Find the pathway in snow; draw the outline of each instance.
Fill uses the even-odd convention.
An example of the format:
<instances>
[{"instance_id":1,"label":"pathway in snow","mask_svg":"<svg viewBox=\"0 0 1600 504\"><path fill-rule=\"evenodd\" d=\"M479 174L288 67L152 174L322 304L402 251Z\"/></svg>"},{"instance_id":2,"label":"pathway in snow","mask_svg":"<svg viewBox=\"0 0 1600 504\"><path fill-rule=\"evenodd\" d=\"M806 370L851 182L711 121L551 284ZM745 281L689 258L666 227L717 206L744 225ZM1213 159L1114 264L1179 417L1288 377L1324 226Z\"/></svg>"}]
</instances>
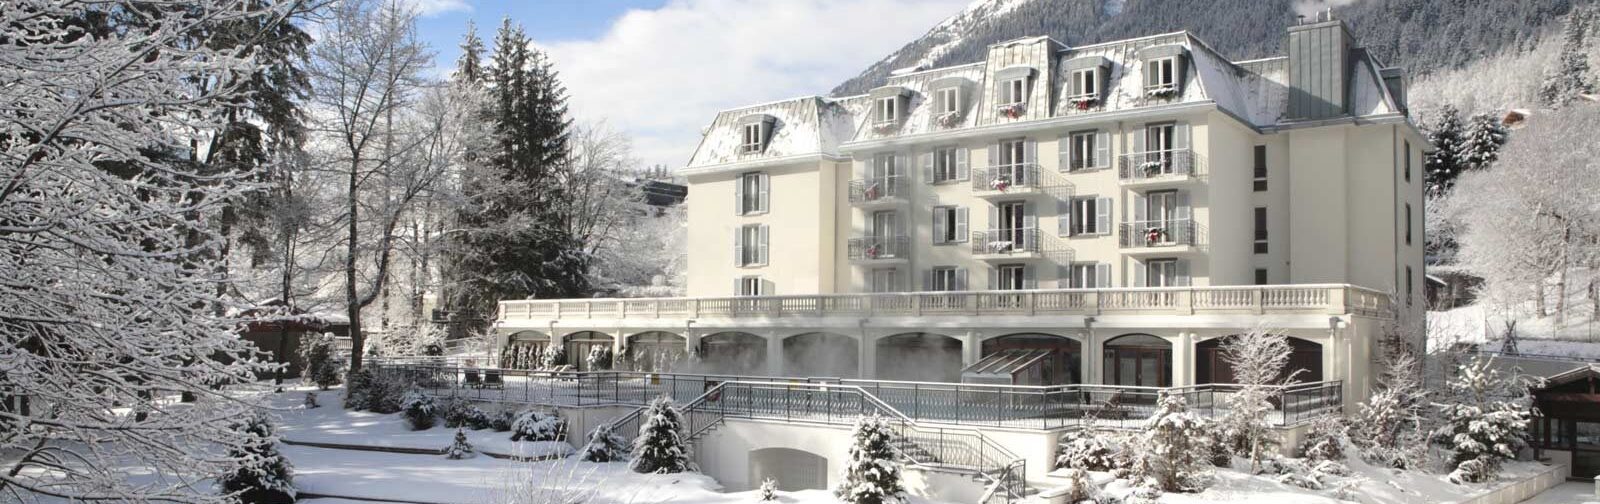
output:
<instances>
[{"instance_id":1,"label":"pathway in snow","mask_svg":"<svg viewBox=\"0 0 1600 504\"><path fill-rule=\"evenodd\" d=\"M1543 492L1531 499L1523 502L1522 504L1600 504L1600 496L1596 496L1596 484L1581 482L1566 482Z\"/></svg>"}]
</instances>

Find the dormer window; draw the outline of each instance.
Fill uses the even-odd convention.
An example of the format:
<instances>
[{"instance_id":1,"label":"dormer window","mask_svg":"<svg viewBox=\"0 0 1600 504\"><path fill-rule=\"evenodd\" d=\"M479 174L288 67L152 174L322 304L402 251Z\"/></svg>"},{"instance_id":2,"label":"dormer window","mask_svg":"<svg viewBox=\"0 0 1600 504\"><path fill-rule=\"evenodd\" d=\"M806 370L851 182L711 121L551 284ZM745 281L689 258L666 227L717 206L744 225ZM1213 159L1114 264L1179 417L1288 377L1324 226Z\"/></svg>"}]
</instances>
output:
<instances>
[{"instance_id":1,"label":"dormer window","mask_svg":"<svg viewBox=\"0 0 1600 504\"><path fill-rule=\"evenodd\" d=\"M1026 79L1022 78L1008 80L1002 86L1001 97L999 101L1001 105L1021 105L1026 103Z\"/></svg>"},{"instance_id":2,"label":"dormer window","mask_svg":"<svg viewBox=\"0 0 1600 504\"><path fill-rule=\"evenodd\" d=\"M758 153L762 151L764 147L764 123L751 123L743 126L743 134L741 148L741 152L746 153Z\"/></svg>"},{"instance_id":3,"label":"dormer window","mask_svg":"<svg viewBox=\"0 0 1600 504\"><path fill-rule=\"evenodd\" d=\"M875 108L876 112L875 117L875 125L880 126L892 126L898 122L899 117L898 104L901 98L897 97L877 98Z\"/></svg>"},{"instance_id":4,"label":"dormer window","mask_svg":"<svg viewBox=\"0 0 1600 504\"><path fill-rule=\"evenodd\" d=\"M1178 95L1178 75L1177 71L1178 59L1174 57L1168 57L1147 61L1144 75L1146 96L1162 98L1169 98Z\"/></svg>"},{"instance_id":5,"label":"dormer window","mask_svg":"<svg viewBox=\"0 0 1600 504\"><path fill-rule=\"evenodd\" d=\"M870 93L870 98L873 106L871 126L874 131L879 134L891 134L901 126L903 115L907 108L911 91L905 87L891 85L873 89Z\"/></svg>"},{"instance_id":6,"label":"dormer window","mask_svg":"<svg viewBox=\"0 0 1600 504\"><path fill-rule=\"evenodd\" d=\"M1105 79L1109 72L1110 62L1104 56L1083 56L1068 60L1063 63L1069 79L1067 83L1066 95L1067 103L1080 110L1085 110L1089 109L1101 101L1106 87Z\"/></svg>"},{"instance_id":7,"label":"dormer window","mask_svg":"<svg viewBox=\"0 0 1600 504\"><path fill-rule=\"evenodd\" d=\"M1073 72L1072 76L1073 90L1072 97L1097 97L1099 94L1098 83L1099 85L1098 73L1096 69L1087 69Z\"/></svg>"},{"instance_id":8,"label":"dormer window","mask_svg":"<svg viewBox=\"0 0 1600 504\"><path fill-rule=\"evenodd\" d=\"M1030 80L1034 75L1035 71L1032 67L1024 66L1012 66L996 71L994 76L997 87L994 89L998 115L1014 119L1021 117L1026 109L1030 84Z\"/></svg>"}]
</instances>

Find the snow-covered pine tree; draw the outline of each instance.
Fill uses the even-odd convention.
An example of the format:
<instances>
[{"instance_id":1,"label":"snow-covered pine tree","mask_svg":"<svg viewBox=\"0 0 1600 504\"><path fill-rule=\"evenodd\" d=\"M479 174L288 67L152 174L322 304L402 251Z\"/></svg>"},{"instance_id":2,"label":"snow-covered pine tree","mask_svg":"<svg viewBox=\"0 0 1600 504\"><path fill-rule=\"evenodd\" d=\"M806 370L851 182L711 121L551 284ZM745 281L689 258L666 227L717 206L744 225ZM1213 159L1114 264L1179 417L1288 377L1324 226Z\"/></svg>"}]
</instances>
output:
<instances>
[{"instance_id":1,"label":"snow-covered pine tree","mask_svg":"<svg viewBox=\"0 0 1600 504\"><path fill-rule=\"evenodd\" d=\"M634 442L630 467L636 473L676 473L694 470L690 461L690 447L687 442L682 412L677 408L670 397L662 396L652 401L642 413L644 419L638 436Z\"/></svg>"},{"instance_id":2,"label":"snow-covered pine tree","mask_svg":"<svg viewBox=\"0 0 1600 504\"><path fill-rule=\"evenodd\" d=\"M273 425L269 419L259 414L253 414L236 425L237 432L243 443L230 449L227 456L252 462L236 468L219 479L222 493L248 504L292 504L296 499L297 492L292 480L292 465L277 449L278 439Z\"/></svg>"},{"instance_id":3,"label":"snow-covered pine tree","mask_svg":"<svg viewBox=\"0 0 1600 504\"><path fill-rule=\"evenodd\" d=\"M1349 443L1348 428L1342 418L1330 416L1314 421L1299 449L1301 456L1307 460L1319 462L1324 461L1345 461L1344 446Z\"/></svg>"},{"instance_id":4,"label":"snow-covered pine tree","mask_svg":"<svg viewBox=\"0 0 1600 504\"><path fill-rule=\"evenodd\" d=\"M580 456L581 461L602 463L619 461L625 459L628 455L628 447L625 440L614 432L614 426L609 423L602 423L591 432L588 442L581 451Z\"/></svg>"},{"instance_id":5,"label":"snow-covered pine tree","mask_svg":"<svg viewBox=\"0 0 1600 504\"><path fill-rule=\"evenodd\" d=\"M472 86L477 86L481 84L484 70L481 59L485 49L482 39L477 34L475 23L469 20L466 31L459 46L461 54L456 63L456 67L451 76L452 81Z\"/></svg>"},{"instance_id":6,"label":"snow-covered pine tree","mask_svg":"<svg viewBox=\"0 0 1600 504\"><path fill-rule=\"evenodd\" d=\"M1466 132L1459 112L1454 106L1446 105L1440 109L1436 120L1427 126L1427 139L1436 149L1426 155L1425 164L1427 190L1432 194L1440 194L1448 191L1454 184L1455 180L1464 168L1462 153Z\"/></svg>"},{"instance_id":7,"label":"snow-covered pine tree","mask_svg":"<svg viewBox=\"0 0 1600 504\"><path fill-rule=\"evenodd\" d=\"M291 18L303 3L200 0L181 2L16 0L0 8L0 65L0 101L6 108L0 130L0 215L5 221L0 248L0 356L3 423L29 427L4 431L5 457L0 457L0 493L16 501L59 500L218 502L226 499L195 481L257 464L253 460L221 455L248 445L231 427L251 409L213 388L253 382L257 373L270 372L253 346L237 335L238 319L224 314L246 308L217 293L231 286L228 275L218 275L225 238L213 216L251 190L254 165L219 171L190 162L189 154L209 155L210 133L226 129L228 108L255 104L242 84L265 68L252 49L218 39L224 25L257 26L251 34L264 37ZM159 482L126 480L129 472L172 475ZM181 395L197 399L181 408L153 407ZM241 356L223 363L217 355Z\"/></svg>"},{"instance_id":8,"label":"snow-covered pine tree","mask_svg":"<svg viewBox=\"0 0 1600 504\"><path fill-rule=\"evenodd\" d=\"M436 424L438 410L432 397L416 390L412 390L405 393L400 402L400 407L407 422L413 430L427 430Z\"/></svg>"},{"instance_id":9,"label":"snow-covered pine tree","mask_svg":"<svg viewBox=\"0 0 1600 504\"><path fill-rule=\"evenodd\" d=\"M1485 169L1498 160L1501 147L1506 143L1508 131L1498 118L1487 113L1479 113L1469 117L1459 156L1463 169Z\"/></svg>"},{"instance_id":10,"label":"snow-covered pine tree","mask_svg":"<svg viewBox=\"0 0 1600 504\"><path fill-rule=\"evenodd\" d=\"M1058 442L1058 456L1056 462L1056 468L1072 468L1096 471L1109 471L1116 467L1116 448L1106 439L1113 435L1110 431L1097 431L1085 426L1085 428L1064 433Z\"/></svg>"},{"instance_id":11,"label":"snow-covered pine tree","mask_svg":"<svg viewBox=\"0 0 1600 504\"><path fill-rule=\"evenodd\" d=\"M853 430L852 441L843 473L843 483L833 491L839 499L849 504L880 504L904 501L905 490L899 465L896 461L891 443L892 433L888 421L876 415L858 417Z\"/></svg>"},{"instance_id":12,"label":"snow-covered pine tree","mask_svg":"<svg viewBox=\"0 0 1600 504\"><path fill-rule=\"evenodd\" d=\"M474 448L468 439L463 429L457 427L452 444L446 450L446 455L448 459L457 460L468 458L474 456Z\"/></svg>"},{"instance_id":13,"label":"snow-covered pine tree","mask_svg":"<svg viewBox=\"0 0 1600 504\"><path fill-rule=\"evenodd\" d=\"M1493 365L1493 359L1477 357L1462 367L1456 377L1449 382L1450 402L1440 405L1443 424L1433 432L1433 441L1446 447L1453 452L1454 471L1449 475L1449 480L1456 483L1477 483L1493 480L1505 460L1514 459L1518 451L1527 445L1528 431L1532 418L1535 414L1527 383L1519 377L1505 375Z\"/></svg>"},{"instance_id":14,"label":"snow-covered pine tree","mask_svg":"<svg viewBox=\"0 0 1600 504\"><path fill-rule=\"evenodd\" d=\"M546 347L540 358L541 369L551 370L566 364L565 352L558 345L551 345Z\"/></svg>"},{"instance_id":15,"label":"snow-covered pine tree","mask_svg":"<svg viewBox=\"0 0 1600 504\"><path fill-rule=\"evenodd\" d=\"M334 354L335 338L331 333L323 333L319 335L308 337L303 343L301 349L301 357L304 364L303 378L307 381L315 384L323 391L340 382L340 363Z\"/></svg>"},{"instance_id":16,"label":"snow-covered pine tree","mask_svg":"<svg viewBox=\"0 0 1600 504\"><path fill-rule=\"evenodd\" d=\"M1130 454L1130 476L1136 485L1156 492L1196 492L1208 487L1212 479L1212 467L1210 463L1207 444L1211 442L1208 423L1188 409L1184 396L1163 391L1159 396L1157 409L1134 437L1132 444L1140 448Z\"/></svg>"},{"instance_id":17,"label":"snow-covered pine tree","mask_svg":"<svg viewBox=\"0 0 1600 504\"><path fill-rule=\"evenodd\" d=\"M774 502L778 501L778 497L777 493L778 489L778 483L776 479L769 477L763 479L759 489L760 502Z\"/></svg>"},{"instance_id":18,"label":"snow-covered pine tree","mask_svg":"<svg viewBox=\"0 0 1600 504\"><path fill-rule=\"evenodd\" d=\"M1098 504L1107 500L1104 495L1104 491L1090 478L1088 471L1082 468L1072 468L1065 470L1069 488L1065 496L1066 504Z\"/></svg>"},{"instance_id":19,"label":"snow-covered pine tree","mask_svg":"<svg viewBox=\"0 0 1600 504\"><path fill-rule=\"evenodd\" d=\"M1377 390L1360 408L1350 427L1352 444L1356 446L1361 457L1367 463L1400 469L1419 467L1424 458L1420 448L1425 444L1422 410L1426 403L1426 393L1420 382L1421 365L1408 350L1397 348L1379 354L1382 360Z\"/></svg>"},{"instance_id":20,"label":"snow-covered pine tree","mask_svg":"<svg viewBox=\"0 0 1600 504\"><path fill-rule=\"evenodd\" d=\"M1281 390L1276 386L1293 380L1298 371L1285 373L1293 349L1286 336L1274 333L1261 326L1238 335L1227 337L1220 346L1225 360L1231 365L1235 381L1242 386L1240 390L1226 398L1227 412L1219 422L1219 430L1223 438L1217 441L1225 443L1232 453L1250 459L1252 472L1259 469L1261 459L1278 445L1277 435L1267 416L1274 411L1272 401L1280 396Z\"/></svg>"},{"instance_id":21,"label":"snow-covered pine tree","mask_svg":"<svg viewBox=\"0 0 1600 504\"><path fill-rule=\"evenodd\" d=\"M529 409L522 412L517 416L511 427L512 441L554 441L564 439L566 431L566 421L558 415L542 413L536 410Z\"/></svg>"},{"instance_id":22,"label":"snow-covered pine tree","mask_svg":"<svg viewBox=\"0 0 1600 504\"><path fill-rule=\"evenodd\" d=\"M611 369L613 359L611 350L607 347L603 346L596 346L591 348L585 360L589 371L601 371Z\"/></svg>"},{"instance_id":23,"label":"snow-covered pine tree","mask_svg":"<svg viewBox=\"0 0 1600 504\"><path fill-rule=\"evenodd\" d=\"M1539 91L1539 99L1543 105L1554 108L1560 108L1577 99L1580 94L1594 93L1596 88L1588 61L1588 52L1586 39L1596 16L1595 12L1587 8L1574 8L1567 16L1563 34L1563 44L1554 66L1548 70Z\"/></svg>"}]
</instances>

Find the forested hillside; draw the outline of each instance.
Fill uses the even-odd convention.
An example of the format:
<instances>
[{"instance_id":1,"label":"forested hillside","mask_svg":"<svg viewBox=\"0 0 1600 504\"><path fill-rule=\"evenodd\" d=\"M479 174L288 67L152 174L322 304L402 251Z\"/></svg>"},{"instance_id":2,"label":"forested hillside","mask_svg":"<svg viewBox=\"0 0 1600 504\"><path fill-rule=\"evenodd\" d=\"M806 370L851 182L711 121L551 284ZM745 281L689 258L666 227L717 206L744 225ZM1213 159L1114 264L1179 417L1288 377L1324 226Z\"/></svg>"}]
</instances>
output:
<instances>
[{"instance_id":1,"label":"forested hillside","mask_svg":"<svg viewBox=\"0 0 1600 504\"><path fill-rule=\"evenodd\" d=\"M914 67L928 68L980 61L988 44L1025 36L1048 35L1066 44L1085 44L1183 30L1192 31L1229 57L1240 60L1279 54L1285 27L1295 22L1297 13L1311 13L1330 5L1306 0L988 0L969 7L833 90L834 95L856 94L881 84L893 70ZM1576 5L1589 4L1596 0L1348 0L1333 8L1336 17L1346 21L1361 42L1389 64L1404 66L1418 76L1443 68L1456 68L1507 49L1532 49L1545 29Z\"/></svg>"}]
</instances>

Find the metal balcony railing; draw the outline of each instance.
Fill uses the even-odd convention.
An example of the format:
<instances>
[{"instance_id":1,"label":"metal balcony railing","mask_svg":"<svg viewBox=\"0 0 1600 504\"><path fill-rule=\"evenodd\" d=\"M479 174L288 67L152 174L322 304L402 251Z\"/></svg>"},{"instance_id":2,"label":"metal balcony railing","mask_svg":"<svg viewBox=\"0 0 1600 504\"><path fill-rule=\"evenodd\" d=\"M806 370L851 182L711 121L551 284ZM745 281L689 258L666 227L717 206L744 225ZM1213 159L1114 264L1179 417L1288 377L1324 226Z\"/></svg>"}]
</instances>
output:
<instances>
[{"instance_id":1,"label":"metal balcony railing","mask_svg":"<svg viewBox=\"0 0 1600 504\"><path fill-rule=\"evenodd\" d=\"M1200 174L1201 157L1190 149L1173 149L1130 153L1119 156L1119 180L1125 183L1152 180L1182 179Z\"/></svg>"},{"instance_id":2,"label":"metal balcony railing","mask_svg":"<svg viewBox=\"0 0 1600 504\"><path fill-rule=\"evenodd\" d=\"M1134 248L1176 246L1182 245L1193 246L1198 244L1199 226L1191 219L1156 221L1134 221L1120 224L1120 246L1124 248Z\"/></svg>"},{"instance_id":3,"label":"metal balcony railing","mask_svg":"<svg viewBox=\"0 0 1600 504\"><path fill-rule=\"evenodd\" d=\"M909 239L905 236L868 236L848 239L848 259L855 260L901 259L909 257L910 252Z\"/></svg>"},{"instance_id":4,"label":"metal balcony railing","mask_svg":"<svg viewBox=\"0 0 1600 504\"><path fill-rule=\"evenodd\" d=\"M909 190L908 182L903 176L897 175L851 180L849 184L849 201L853 204L867 203L895 199L905 199Z\"/></svg>"},{"instance_id":5,"label":"metal balcony railing","mask_svg":"<svg viewBox=\"0 0 1600 504\"><path fill-rule=\"evenodd\" d=\"M972 253L976 255L1021 254L1039 253L1044 250L1039 241L1040 235L1037 228L1024 228L1020 229L1004 229L973 232L971 237Z\"/></svg>"},{"instance_id":6,"label":"metal balcony railing","mask_svg":"<svg viewBox=\"0 0 1600 504\"><path fill-rule=\"evenodd\" d=\"M971 175L972 187L974 191L995 191L1004 192L1036 189L1043 186L1038 165L1031 163L1021 163L1015 164L994 166L974 170Z\"/></svg>"}]
</instances>

